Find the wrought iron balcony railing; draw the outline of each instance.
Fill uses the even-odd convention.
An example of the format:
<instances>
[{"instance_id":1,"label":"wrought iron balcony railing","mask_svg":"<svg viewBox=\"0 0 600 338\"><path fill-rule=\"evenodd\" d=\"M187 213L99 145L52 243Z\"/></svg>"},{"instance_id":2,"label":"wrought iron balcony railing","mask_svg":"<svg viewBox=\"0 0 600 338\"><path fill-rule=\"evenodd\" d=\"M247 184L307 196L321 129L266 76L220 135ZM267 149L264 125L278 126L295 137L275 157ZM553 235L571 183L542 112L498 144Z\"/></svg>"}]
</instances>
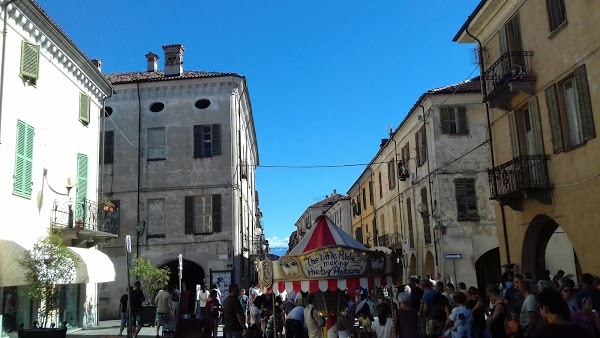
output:
<instances>
[{"instance_id":1,"label":"wrought iron balcony railing","mask_svg":"<svg viewBox=\"0 0 600 338\"><path fill-rule=\"evenodd\" d=\"M379 245L382 246L387 247L391 249L401 249L402 247L402 234L398 233L389 233L391 234L387 234L380 236L379 237Z\"/></svg>"},{"instance_id":2,"label":"wrought iron balcony railing","mask_svg":"<svg viewBox=\"0 0 600 338\"><path fill-rule=\"evenodd\" d=\"M490 186L491 198L498 200L507 197L512 197L520 195L525 191L542 190L552 188L549 179L547 162L549 158L545 155L522 155L494 168L488 170L488 174Z\"/></svg>"},{"instance_id":3,"label":"wrought iron balcony railing","mask_svg":"<svg viewBox=\"0 0 600 338\"><path fill-rule=\"evenodd\" d=\"M107 208L107 210L94 201L85 199L83 200L77 200L63 201L55 200L52 211L52 225L62 227L98 231L115 235L118 235L119 227L119 207Z\"/></svg>"},{"instance_id":4,"label":"wrought iron balcony railing","mask_svg":"<svg viewBox=\"0 0 600 338\"><path fill-rule=\"evenodd\" d=\"M501 107L505 106L507 102L520 92L524 92L529 93L534 90L533 85L536 79L532 65L533 51L515 51L505 53L493 64L486 70L484 75L486 82L488 91L486 100L489 101L492 107Z\"/></svg>"}]
</instances>

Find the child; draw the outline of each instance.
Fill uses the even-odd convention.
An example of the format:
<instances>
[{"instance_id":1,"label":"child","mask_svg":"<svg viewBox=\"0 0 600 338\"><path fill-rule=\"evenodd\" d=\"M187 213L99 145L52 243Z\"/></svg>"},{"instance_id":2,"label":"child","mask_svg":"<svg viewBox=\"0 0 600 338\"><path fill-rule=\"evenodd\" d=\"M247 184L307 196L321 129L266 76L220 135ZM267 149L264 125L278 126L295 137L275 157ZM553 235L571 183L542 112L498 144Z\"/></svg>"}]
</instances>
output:
<instances>
[{"instance_id":1,"label":"child","mask_svg":"<svg viewBox=\"0 0 600 338\"><path fill-rule=\"evenodd\" d=\"M511 318L507 323L506 329L509 338L516 338L518 333L519 325L519 316L518 309L516 308L512 308L511 311Z\"/></svg>"}]
</instances>

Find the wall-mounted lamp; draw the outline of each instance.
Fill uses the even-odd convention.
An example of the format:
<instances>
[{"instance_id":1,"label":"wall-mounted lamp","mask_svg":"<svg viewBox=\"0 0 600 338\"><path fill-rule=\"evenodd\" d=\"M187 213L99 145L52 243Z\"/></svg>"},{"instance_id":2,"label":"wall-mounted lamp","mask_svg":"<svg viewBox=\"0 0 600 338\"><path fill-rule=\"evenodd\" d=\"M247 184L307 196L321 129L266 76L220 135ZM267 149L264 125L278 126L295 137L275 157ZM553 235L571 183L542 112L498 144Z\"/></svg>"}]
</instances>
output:
<instances>
[{"instance_id":1,"label":"wall-mounted lamp","mask_svg":"<svg viewBox=\"0 0 600 338\"><path fill-rule=\"evenodd\" d=\"M46 183L49 189L56 194L63 196L69 196L70 192L71 189L77 185L77 178L75 177L67 177L65 185L66 190L67 188L67 193L61 193L52 188L49 184L47 176L48 172L48 169L44 168L43 171L43 179Z\"/></svg>"},{"instance_id":2,"label":"wall-mounted lamp","mask_svg":"<svg viewBox=\"0 0 600 338\"><path fill-rule=\"evenodd\" d=\"M419 203L416 208L417 212L419 212L423 218L429 217L428 216L428 210L427 205L426 205L423 203Z\"/></svg>"}]
</instances>

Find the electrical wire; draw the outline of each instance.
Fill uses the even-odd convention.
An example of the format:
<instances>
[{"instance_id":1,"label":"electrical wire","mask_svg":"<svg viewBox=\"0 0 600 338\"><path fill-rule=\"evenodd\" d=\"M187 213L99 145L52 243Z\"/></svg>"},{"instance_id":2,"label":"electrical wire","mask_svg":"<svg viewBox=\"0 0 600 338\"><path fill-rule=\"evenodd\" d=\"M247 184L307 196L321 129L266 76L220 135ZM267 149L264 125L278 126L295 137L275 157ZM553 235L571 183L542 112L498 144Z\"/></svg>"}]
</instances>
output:
<instances>
[{"instance_id":1,"label":"electrical wire","mask_svg":"<svg viewBox=\"0 0 600 338\"><path fill-rule=\"evenodd\" d=\"M111 115L108 115L108 116L110 120L113 124L117 130L125 139L129 144L139 152L140 152L140 149L131 142L124 134L118 126L113 120Z\"/></svg>"},{"instance_id":2,"label":"electrical wire","mask_svg":"<svg viewBox=\"0 0 600 338\"><path fill-rule=\"evenodd\" d=\"M582 181L574 183L567 184L555 186L554 188L556 189L560 188L569 187L580 185L592 180L600 176L600 173L598 173Z\"/></svg>"}]
</instances>

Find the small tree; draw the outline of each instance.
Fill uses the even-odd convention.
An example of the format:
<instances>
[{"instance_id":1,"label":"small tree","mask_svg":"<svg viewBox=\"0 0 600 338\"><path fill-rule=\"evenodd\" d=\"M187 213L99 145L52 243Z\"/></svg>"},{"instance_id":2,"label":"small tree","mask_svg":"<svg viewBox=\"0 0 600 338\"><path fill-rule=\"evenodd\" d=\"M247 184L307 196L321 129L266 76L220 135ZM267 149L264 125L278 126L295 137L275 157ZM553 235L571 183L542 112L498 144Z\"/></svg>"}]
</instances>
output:
<instances>
[{"instance_id":1,"label":"small tree","mask_svg":"<svg viewBox=\"0 0 600 338\"><path fill-rule=\"evenodd\" d=\"M19 265L25 269L25 279L28 284L27 288L27 292L30 297L41 302L41 307L39 312L42 320L41 327L46 327L49 319L53 312L58 309L60 290L58 284L64 284L73 283L75 276L75 268L78 261L77 256L64 245L59 232L54 229L49 229L47 236L40 239L36 242L31 250L25 252L22 258L18 260Z\"/></svg>"},{"instance_id":2,"label":"small tree","mask_svg":"<svg viewBox=\"0 0 600 338\"><path fill-rule=\"evenodd\" d=\"M135 257L133 260L133 266L130 271L131 275L135 276L139 279L143 289L146 290L146 293L149 297L151 303L157 290L168 284L170 272L169 268L156 268L149 260L142 257Z\"/></svg>"}]
</instances>

